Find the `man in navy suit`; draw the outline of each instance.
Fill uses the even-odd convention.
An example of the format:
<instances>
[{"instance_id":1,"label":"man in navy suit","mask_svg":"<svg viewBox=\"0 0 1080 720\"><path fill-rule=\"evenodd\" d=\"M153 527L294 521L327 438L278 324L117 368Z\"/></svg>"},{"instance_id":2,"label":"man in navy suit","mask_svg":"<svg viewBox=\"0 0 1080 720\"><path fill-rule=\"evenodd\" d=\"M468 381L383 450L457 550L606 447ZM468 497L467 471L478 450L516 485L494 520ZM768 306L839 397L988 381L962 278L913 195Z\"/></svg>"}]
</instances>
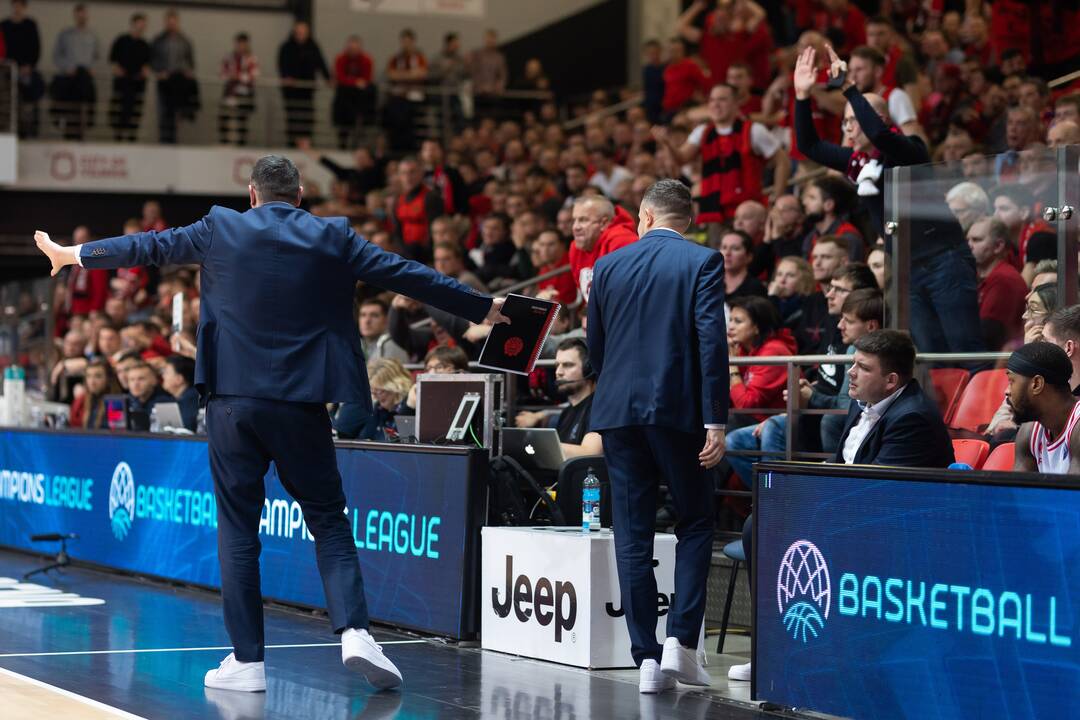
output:
<instances>
[{"instance_id":1,"label":"man in navy suit","mask_svg":"<svg viewBox=\"0 0 1080 720\"><path fill-rule=\"evenodd\" d=\"M946 467L954 462L952 443L935 400L924 393L913 375L916 350L908 333L896 330L876 330L856 340L853 361L849 371L849 394L853 400L839 445L832 461L836 463L917 467Z\"/></svg>"},{"instance_id":2,"label":"man in navy suit","mask_svg":"<svg viewBox=\"0 0 1080 720\"><path fill-rule=\"evenodd\" d=\"M729 373L724 308L724 274L721 254L686 240L682 235L692 218L691 194L686 186L675 180L661 180L646 190L639 213L639 240L598 260L589 299L587 332L591 364L599 377L592 408L591 429L601 432L611 480L612 510L618 572L633 656L640 669L640 692L651 693L672 689L676 681L705 686L710 682L695 653L705 610L706 584L713 544L713 491L705 471L719 463L725 448L724 430L729 404ZM668 615L667 639L662 647L656 640L657 590L652 564L655 514L660 476L666 479L678 514L674 601Z\"/></svg>"},{"instance_id":3,"label":"man in navy suit","mask_svg":"<svg viewBox=\"0 0 1080 720\"><path fill-rule=\"evenodd\" d=\"M345 512L345 500L325 404L332 401L372 405L360 339L351 309L357 280L404 294L475 322L503 322L501 304L422 265L381 250L353 232L346 218L318 218L298 208L302 194L298 169L286 157L265 156L254 165L249 190L252 209L243 213L216 206L203 218L190 226L107 239L74 247L60 247L40 230L34 235L39 248L51 259L53 276L66 265L100 268L199 263L202 295L195 384L207 399L208 446L218 508L218 541L224 620L235 651L204 678L208 687L250 691L265 691L263 614L260 584L258 529L265 496L264 478L273 460L284 488L300 503L307 527L315 539L317 560L333 631L342 635L342 661L380 689L400 685L401 674L368 633L368 615L358 557Z\"/></svg>"}]
</instances>

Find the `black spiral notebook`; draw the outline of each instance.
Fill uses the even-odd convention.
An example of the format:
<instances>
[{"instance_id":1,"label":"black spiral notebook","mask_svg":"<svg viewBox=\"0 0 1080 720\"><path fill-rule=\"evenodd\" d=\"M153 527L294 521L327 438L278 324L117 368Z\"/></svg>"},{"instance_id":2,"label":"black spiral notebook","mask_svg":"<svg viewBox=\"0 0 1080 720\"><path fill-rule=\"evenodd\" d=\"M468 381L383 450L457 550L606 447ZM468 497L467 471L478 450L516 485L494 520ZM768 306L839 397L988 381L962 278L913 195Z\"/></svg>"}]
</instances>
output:
<instances>
[{"instance_id":1,"label":"black spiral notebook","mask_svg":"<svg viewBox=\"0 0 1080 720\"><path fill-rule=\"evenodd\" d=\"M509 324L501 323L494 325L483 346L478 363L481 367L525 375L529 374L534 367L559 311L559 303L509 293L502 308L501 312L511 320Z\"/></svg>"}]
</instances>

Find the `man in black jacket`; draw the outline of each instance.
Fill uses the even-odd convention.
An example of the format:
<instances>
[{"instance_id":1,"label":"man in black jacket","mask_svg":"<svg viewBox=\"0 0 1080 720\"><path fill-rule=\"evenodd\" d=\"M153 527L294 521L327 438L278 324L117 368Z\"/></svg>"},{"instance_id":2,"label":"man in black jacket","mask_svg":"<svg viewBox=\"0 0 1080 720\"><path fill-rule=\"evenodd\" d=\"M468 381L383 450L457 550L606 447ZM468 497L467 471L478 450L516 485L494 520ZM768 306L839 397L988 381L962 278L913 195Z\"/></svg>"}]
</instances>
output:
<instances>
[{"instance_id":1,"label":"man in black jacket","mask_svg":"<svg viewBox=\"0 0 1080 720\"><path fill-rule=\"evenodd\" d=\"M280 47L278 57L278 68L282 86L282 95L286 114L287 138L291 146L296 146L299 137L310 137L314 123L314 95L316 76L320 75L329 82L330 76L324 57L319 47L311 37L310 25L303 21L296 21L289 38Z\"/></svg>"},{"instance_id":2,"label":"man in black jacket","mask_svg":"<svg viewBox=\"0 0 1080 720\"><path fill-rule=\"evenodd\" d=\"M795 121L797 145L800 151L814 161L842 172L853 182L878 234L885 239L887 251L891 251L892 236L885 233L884 185L887 168L930 163L930 157L925 144L918 136L904 136L889 120L887 102L878 95L863 95L850 80L844 81L844 94L848 101L842 125L846 137L853 147L843 147L821 140L813 125L809 93L817 81L816 51L810 46L799 55L793 78L796 101ZM977 279L974 261L959 225L946 209L942 198L927 198L926 202L942 204L941 212L898 219L909 227L911 255L910 281L911 329L916 345L924 352L972 352L983 350L979 324ZM846 64L827 46L831 57L830 78L843 78L846 74ZM926 205L912 201L913 208Z\"/></svg>"},{"instance_id":3,"label":"man in black jacket","mask_svg":"<svg viewBox=\"0 0 1080 720\"><path fill-rule=\"evenodd\" d=\"M908 333L895 330L878 330L863 336L855 342L856 351L849 374L849 393L853 401L832 463L886 465L912 467L946 467L954 461L952 443L934 399L926 395L913 377L915 348Z\"/></svg>"}]
</instances>

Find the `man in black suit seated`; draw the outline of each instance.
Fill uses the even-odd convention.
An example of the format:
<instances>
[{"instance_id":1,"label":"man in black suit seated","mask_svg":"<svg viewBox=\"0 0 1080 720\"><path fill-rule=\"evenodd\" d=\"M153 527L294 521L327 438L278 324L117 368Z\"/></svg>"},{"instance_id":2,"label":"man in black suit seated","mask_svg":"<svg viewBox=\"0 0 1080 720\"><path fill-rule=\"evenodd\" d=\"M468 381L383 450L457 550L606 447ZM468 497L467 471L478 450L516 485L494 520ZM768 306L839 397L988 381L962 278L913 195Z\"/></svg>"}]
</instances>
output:
<instances>
[{"instance_id":1,"label":"man in black suit seated","mask_svg":"<svg viewBox=\"0 0 1080 720\"><path fill-rule=\"evenodd\" d=\"M153 406L160 402L171 402L175 399L160 387L157 373L145 361L128 368L126 373L129 390L127 400L128 419L129 429L144 432L150 429L150 416Z\"/></svg>"},{"instance_id":2,"label":"man in black suit seated","mask_svg":"<svg viewBox=\"0 0 1080 720\"><path fill-rule=\"evenodd\" d=\"M917 381L913 379L915 348L907 332L892 330L877 330L856 340L854 360L849 372L849 394L853 400L839 445L832 462L850 464L864 464L918 467L946 467L954 461L951 440L934 399L925 394Z\"/></svg>"}]
</instances>

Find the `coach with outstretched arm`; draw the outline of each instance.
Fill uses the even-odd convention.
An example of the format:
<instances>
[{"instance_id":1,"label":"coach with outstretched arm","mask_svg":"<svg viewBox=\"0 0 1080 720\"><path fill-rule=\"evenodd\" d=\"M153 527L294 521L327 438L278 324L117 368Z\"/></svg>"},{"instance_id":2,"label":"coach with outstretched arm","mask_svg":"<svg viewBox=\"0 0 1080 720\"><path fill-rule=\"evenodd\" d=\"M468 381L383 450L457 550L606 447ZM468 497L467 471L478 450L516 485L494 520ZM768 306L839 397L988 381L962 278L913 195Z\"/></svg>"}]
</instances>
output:
<instances>
[{"instance_id":1,"label":"coach with outstretched arm","mask_svg":"<svg viewBox=\"0 0 1080 720\"><path fill-rule=\"evenodd\" d=\"M299 208L302 192L298 170L286 157L262 157L253 168L249 188L251 209L243 213L216 206L193 225L102 240L64 248L40 230L34 235L38 246L51 260L53 276L66 265L100 268L179 264L200 264L202 300L198 334L196 385L207 399L208 447L218 509L218 544L225 624L235 651L204 677L207 687L255 692L265 690L263 613L260 583L258 527L265 496L264 478L273 460L284 488L298 501L313 538L332 629L342 635L343 663L380 689L401 685L401 674L368 633L368 614L358 557L344 509L345 503L325 402L372 403L360 339L351 311L356 281L392 290L476 322L504 322L501 304L429 268L384 251L354 233L345 218L318 218Z\"/></svg>"}]
</instances>

